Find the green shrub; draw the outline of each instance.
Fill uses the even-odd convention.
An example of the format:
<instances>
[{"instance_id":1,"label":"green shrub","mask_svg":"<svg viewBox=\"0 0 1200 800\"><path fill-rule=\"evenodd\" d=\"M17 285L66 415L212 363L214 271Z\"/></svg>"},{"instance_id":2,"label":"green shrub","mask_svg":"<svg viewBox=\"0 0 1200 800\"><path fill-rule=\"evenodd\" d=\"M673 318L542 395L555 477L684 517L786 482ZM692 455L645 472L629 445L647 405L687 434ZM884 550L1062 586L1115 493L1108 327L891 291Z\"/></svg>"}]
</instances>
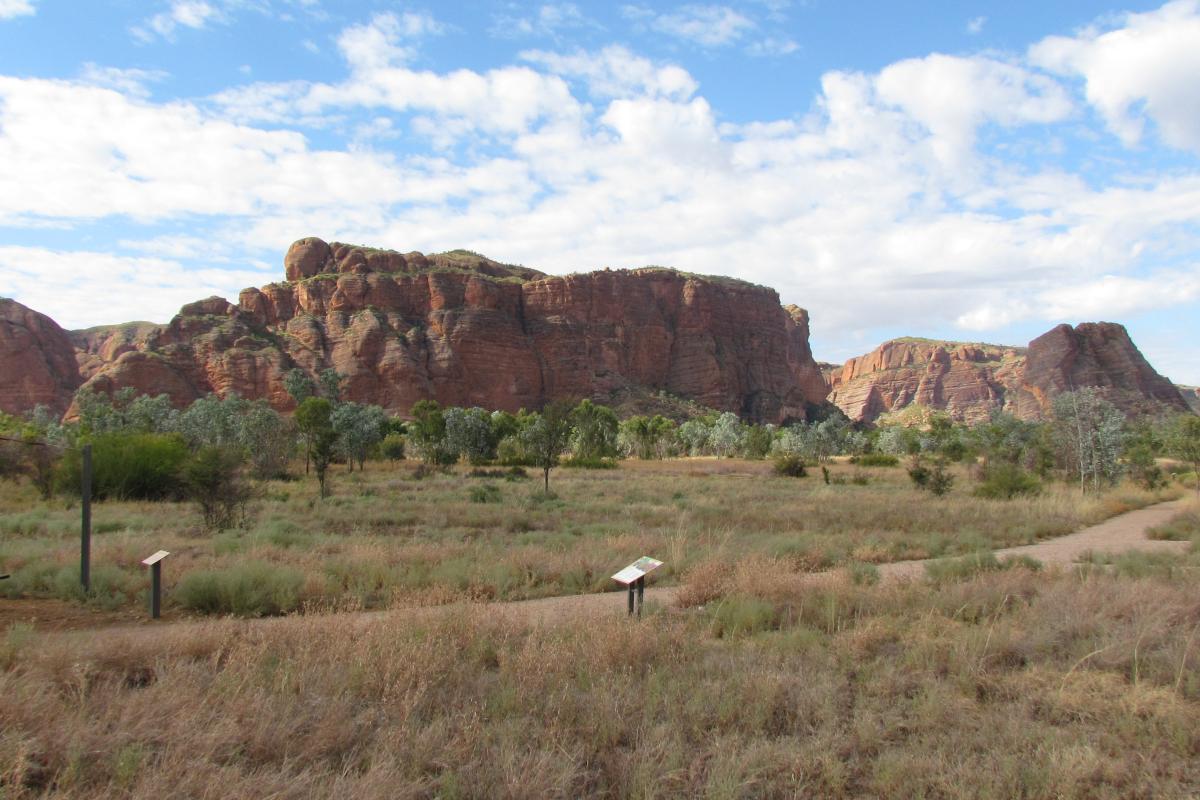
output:
<instances>
[{"instance_id":1,"label":"green shrub","mask_svg":"<svg viewBox=\"0 0 1200 800\"><path fill-rule=\"evenodd\" d=\"M243 477L243 453L235 448L212 446L206 446L201 448L184 463L181 470L181 479L186 495L198 506L206 530L219 531L241 525L246 517L248 504L255 492Z\"/></svg>"},{"instance_id":2,"label":"green shrub","mask_svg":"<svg viewBox=\"0 0 1200 800\"><path fill-rule=\"evenodd\" d=\"M562 461L560 466L571 468L604 469L616 469L618 465L615 458L595 458L573 457Z\"/></svg>"},{"instance_id":3,"label":"green shrub","mask_svg":"<svg viewBox=\"0 0 1200 800\"><path fill-rule=\"evenodd\" d=\"M1200 534L1200 512L1192 511L1186 511L1179 514L1162 524L1149 529L1146 536L1153 540L1188 541Z\"/></svg>"},{"instance_id":4,"label":"green shrub","mask_svg":"<svg viewBox=\"0 0 1200 800\"><path fill-rule=\"evenodd\" d=\"M1040 481L1033 475L1027 472L1017 465L1004 462L989 465L980 484L972 493L977 497L993 499L1010 499L1020 496L1032 496L1040 493L1042 487Z\"/></svg>"},{"instance_id":5,"label":"green shrub","mask_svg":"<svg viewBox=\"0 0 1200 800\"><path fill-rule=\"evenodd\" d=\"M219 570L201 570L186 574L173 592L174 599L184 608L203 613L257 617L283 614L299 608L304 577L298 570L262 562L247 562Z\"/></svg>"},{"instance_id":6,"label":"green shrub","mask_svg":"<svg viewBox=\"0 0 1200 800\"><path fill-rule=\"evenodd\" d=\"M855 561L848 564L846 568L849 576L853 584L863 586L871 586L879 583L880 579L880 573L876 565L866 562Z\"/></svg>"},{"instance_id":7,"label":"green shrub","mask_svg":"<svg viewBox=\"0 0 1200 800\"><path fill-rule=\"evenodd\" d=\"M785 453L776 457L774 461L773 470L776 475L791 477L805 477L807 474L806 467L803 458L797 454Z\"/></svg>"},{"instance_id":8,"label":"green shrub","mask_svg":"<svg viewBox=\"0 0 1200 800\"><path fill-rule=\"evenodd\" d=\"M855 456L849 459L851 463L866 467L893 467L899 465L899 458L894 455L883 453L869 453Z\"/></svg>"},{"instance_id":9,"label":"green shrub","mask_svg":"<svg viewBox=\"0 0 1200 800\"><path fill-rule=\"evenodd\" d=\"M499 503L502 501L500 488L494 484L484 484L484 485L472 487L469 493L471 502L484 504Z\"/></svg>"},{"instance_id":10,"label":"green shrub","mask_svg":"<svg viewBox=\"0 0 1200 800\"><path fill-rule=\"evenodd\" d=\"M381 456L393 462L405 459L405 437L397 433L391 433L386 436L380 444L380 452Z\"/></svg>"},{"instance_id":11,"label":"green shrub","mask_svg":"<svg viewBox=\"0 0 1200 800\"><path fill-rule=\"evenodd\" d=\"M92 494L95 499L129 499L160 500L178 496L182 488L180 472L189 455L184 439L174 434L139 434L115 433L95 437L92 443L92 457L93 471ZM59 469L58 482L59 489L78 495L80 491L82 458L78 449L65 453Z\"/></svg>"},{"instance_id":12,"label":"green shrub","mask_svg":"<svg viewBox=\"0 0 1200 800\"><path fill-rule=\"evenodd\" d=\"M780 613L773 604L760 598L737 596L731 596L724 598L710 607L713 635L719 638L752 634L777 628L780 622Z\"/></svg>"}]
</instances>

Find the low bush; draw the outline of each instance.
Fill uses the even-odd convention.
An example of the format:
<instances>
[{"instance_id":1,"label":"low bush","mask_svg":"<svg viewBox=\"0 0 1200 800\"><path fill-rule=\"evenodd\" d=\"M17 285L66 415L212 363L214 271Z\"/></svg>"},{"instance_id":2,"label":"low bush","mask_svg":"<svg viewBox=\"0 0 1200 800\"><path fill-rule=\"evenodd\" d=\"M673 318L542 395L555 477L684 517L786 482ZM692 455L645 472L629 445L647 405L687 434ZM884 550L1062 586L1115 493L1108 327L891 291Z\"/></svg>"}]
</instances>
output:
<instances>
[{"instance_id":1,"label":"low bush","mask_svg":"<svg viewBox=\"0 0 1200 800\"><path fill-rule=\"evenodd\" d=\"M855 561L848 564L846 568L849 578L854 585L863 586L870 586L879 583L880 579L880 573L876 565L867 562Z\"/></svg>"},{"instance_id":2,"label":"low bush","mask_svg":"<svg viewBox=\"0 0 1200 800\"><path fill-rule=\"evenodd\" d=\"M883 453L869 453L860 455L853 456L849 459L851 463L866 467L893 467L899 465L899 458L894 455Z\"/></svg>"},{"instance_id":3,"label":"low bush","mask_svg":"<svg viewBox=\"0 0 1200 800\"><path fill-rule=\"evenodd\" d=\"M806 468L803 458L795 454L781 454L774 459L773 470L776 475L791 477L804 477L808 474Z\"/></svg>"},{"instance_id":4,"label":"low bush","mask_svg":"<svg viewBox=\"0 0 1200 800\"><path fill-rule=\"evenodd\" d=\"M744 596L729 596L716 603L709 606L712 623L712 632L715 637L722 638L753 634L778 628L781 615L774 604L761 598Z\"/></svg>"},{"instance_id":5,"label":"low bush","mask_svg":"<svg viewBox=\"0 0 1200 800\"><path fill-rule=\"evenodd\" d=\"M406 441L403 435L396 433L391 433L384 438L380 444L379 448L381 456L393 462L404 459L406 450Z\"/></svg>"},{"instance_id":6,"label":"low bush","mask_svg":"<svg viewBox=\"0 0 1200 800\"><path fill-rule=\"evenodd\" d=\"M976 497L1008 500L1020 496L1033 496L1041 492L1042 486L1039 480L1033 475L1027 472L1018 465L1003 462L990 464L985 471L981 481L973 493Z\"/></svg>"},{"instance_id":7,"label":"low bush","mask_svg":"<svg viewBox=\"0 0 1200 800\"><path fill-rule=\"evenodd\" d=\"M502 499L500 488L494 484L485 484L481 486L472 487L469 492L471 502L485 504L496 503L500 503Z\"/></svg>"},{"instance_id":8,"label":"low bush","mask_svg":"<svg viewBox=\"0 0 1200 800\"><path fill-rule=\"evenodd\" d=\"M1200 535L1200 511L1185 511L1162 524L1149 529L1146 536L1153 540L1188 541Z\"/></svg>"},{"instance_id":9,"label":"low bush","mask_svg":"<svg viewBox=\"0 0 1200 800\"><path fill-rule=\"evenodd\" d=\"M615 458L590 458L572 457L562 461L561 466L569 468L608 469L616 469L618 465Z\"/></svg>"},{"instance_id":10,"label":"low bush","mask_svg":"<svg viewBox=\"0 0 1200 800\"><path fill-rule=\"evenodd\" d=\"M258 617L285 614L300 607L304 575L297 570L273 565L265 562L246 562L218 570L200 570L186 574L172 593L175 601L185 608L202 613Z\"/></svg>"},{"instance_id":11,"label":"low bush","mask_svg":"<svg viewBox=\"0 0 1200 800\"><path fill-rule=\"evenodd\" d=\"M181 470L181 478L185 493L198 507L205 529L219 531L242 525L247 518L247 507L254 494L253 488L245 479L243 473L243 456L240 450L207 445L201 448L184 463Z\"/></svg>"}]
</instances>

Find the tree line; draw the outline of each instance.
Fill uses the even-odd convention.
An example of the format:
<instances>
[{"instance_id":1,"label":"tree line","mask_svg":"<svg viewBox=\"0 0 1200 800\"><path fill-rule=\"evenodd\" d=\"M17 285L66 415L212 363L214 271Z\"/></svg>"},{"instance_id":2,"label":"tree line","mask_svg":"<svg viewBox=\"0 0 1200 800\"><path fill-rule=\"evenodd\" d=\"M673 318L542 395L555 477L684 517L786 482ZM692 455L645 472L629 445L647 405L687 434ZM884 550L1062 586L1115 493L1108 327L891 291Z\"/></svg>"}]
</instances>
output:
<instances>
[{"instance_id":1,"label":"tree line","mask_svg":"<svg viewBox=\"0 0 1200 800\"><path fill-rule=\"evenodd\" d=\"M323 498L327 493L331 465L341 462L351 471L365 468L368 460L416 458L432 468L460 462L539 468L547 492L552 469L561 466L612 468L620 458L657 459L688 456L773 458L780 474L803 475L805 468L843 455L863 464L889 464L907 457L909 474L918 486L943 494L953 481L946 465L962 461L972 465L984 494L1003 498L1037 490L1040 482L1057 476L1096 492L1126 475L1152 488L1166 481L1157 459L1167 455L1187 463L1200 474L1200 417L1188 413L1159 419L1128 419L1093 388L1058 396L1048 421L1024 421L999 411L975 426L957 423L944 413L931 412L917 425L881 425L869 430L836 413L814 421L783 426L748 424L731 412L705 414L679 423L660 415L620 418L612 408L589 400L551 402L538 411L491 411L481 408L443 407L433 400L417 401L406 420L388 414L380 406L343 400L344 377L330 369L314 377L296 368L285 376L285 388L297 404L291 418L274 411L265 401L209 395L179 410L165 396L138 396L128 387L109 396L84 389L75 396L76 420L64 424L42 406L22 419L0 414L0 477L26 475L44 496L79 491L80 444L92 444L95 497L160 499L187 497L196 501L207 526L218 528L235 524L254 491L248 479L265 480L286 477L290 460L302 454Z\"/></svg>"}]
</instances>

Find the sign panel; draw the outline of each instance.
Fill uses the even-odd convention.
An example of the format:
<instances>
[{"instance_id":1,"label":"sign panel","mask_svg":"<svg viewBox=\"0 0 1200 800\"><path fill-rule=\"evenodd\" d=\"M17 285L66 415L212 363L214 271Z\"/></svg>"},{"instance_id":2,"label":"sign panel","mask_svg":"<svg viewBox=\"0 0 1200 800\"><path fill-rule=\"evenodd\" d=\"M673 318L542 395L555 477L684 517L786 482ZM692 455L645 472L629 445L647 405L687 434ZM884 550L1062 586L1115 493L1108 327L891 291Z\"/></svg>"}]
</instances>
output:
<instances>
[{"instance_id":1,"label":"sign panel","mask_svg":"<svg viewBox=\"0 0 1200 800\"><path fill-rule=\"evenodd\" d=\"M164 550L160 550L145 559L141 562L145 565L152 565L160 561L164 558L169 555L169 552Z\"/></svg>"},{"instance_id":2,"label":"sign panel","mask_svg":"<svg viewBox=\"0 0 1200 800\"><path fill-rule=\"evenodd\" d=\"M623 584L629 584L644 576L655 569L661 566L664 562L648 557L643 557L624 568L612 576L613 579Z\"/></svg>"}]
</instances>

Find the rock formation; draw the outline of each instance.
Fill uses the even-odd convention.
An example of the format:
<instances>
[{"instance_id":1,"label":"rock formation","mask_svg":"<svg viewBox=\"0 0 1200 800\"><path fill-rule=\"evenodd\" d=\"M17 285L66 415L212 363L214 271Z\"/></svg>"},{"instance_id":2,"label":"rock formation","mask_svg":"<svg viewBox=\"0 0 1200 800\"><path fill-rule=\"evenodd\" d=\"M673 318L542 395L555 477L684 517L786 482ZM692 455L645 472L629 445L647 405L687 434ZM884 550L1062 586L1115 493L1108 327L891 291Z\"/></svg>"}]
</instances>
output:
<instances>
[{"instance_id":1,"label":"rock formation","mask_svg":"<svg viewBox=\"0 0 1200 800\"><path fill-rule=\"evenodd\" d=\"M1187 403L1194 413L1200 414L1200 387L1177 385L1178 389Z\"/></svg>"},{"instance_id":2,"label":"rock formation","mask_svg":"<svg viewBox=\"0 0 1200 800\"><path fill-rule=\"evenodd\" d=\"M21 415L42 403L60 413L65 410L81 381L76 361L75 349L68 335L53 320L10 299L0 298L0 411Z\"/></svg>"},{"instance_id":3,"label":"rock formation","mask_svg":"<svg viewBox=\"0 0 1200 800\"><path fill-rule=\"evenodd\" d=\"M496 262L463 250L434 255L377 250L307 238L294 243L284 259L286 282L243 290L236 304L214 297L186 305L169 324L110 326L74 333L74 346L60 330L54 363L69 366L66 381L43 380L37 392L5 385L14 398L2 407L24 411L33 396L65 408L78 384L107 393L130 385L140 393L166 393L180 406L211 392L263 399L282 411L293 407L282 380L296 366L313 375L330 366L346 376L347 396L403 414L418 400L432 398L444 404L506 409L535 408L556 397L605 399L628 389L662 391L759 421L780 422L805 418L807 407L823 402L827 388L808 347L808 313L794 306L782 308L775 291L731 279L694 276L666 269L609 270L558 277Z\"/></svg>"},{"instance_id":4,"label":"rock formation","mask_svg":"<svg viewBox=\"0 0 1200 800\"><path fill-rule=\"evenodd\" d=\"M1057 394L1084 387L1096 387L1126 413L1148 413L1189 410L1179 391L1149 365L1120 324L1102 322L1058 326L1032 341L1026 348L907 339L888 341L867 355L848 360L843 367L830 373L831 400L853 420L870 421L915 405L946 411L956 419L973 422L987 418L993 410L1001 409L1027 419L1044 418Z\"/></svg>"}]
</instances>

